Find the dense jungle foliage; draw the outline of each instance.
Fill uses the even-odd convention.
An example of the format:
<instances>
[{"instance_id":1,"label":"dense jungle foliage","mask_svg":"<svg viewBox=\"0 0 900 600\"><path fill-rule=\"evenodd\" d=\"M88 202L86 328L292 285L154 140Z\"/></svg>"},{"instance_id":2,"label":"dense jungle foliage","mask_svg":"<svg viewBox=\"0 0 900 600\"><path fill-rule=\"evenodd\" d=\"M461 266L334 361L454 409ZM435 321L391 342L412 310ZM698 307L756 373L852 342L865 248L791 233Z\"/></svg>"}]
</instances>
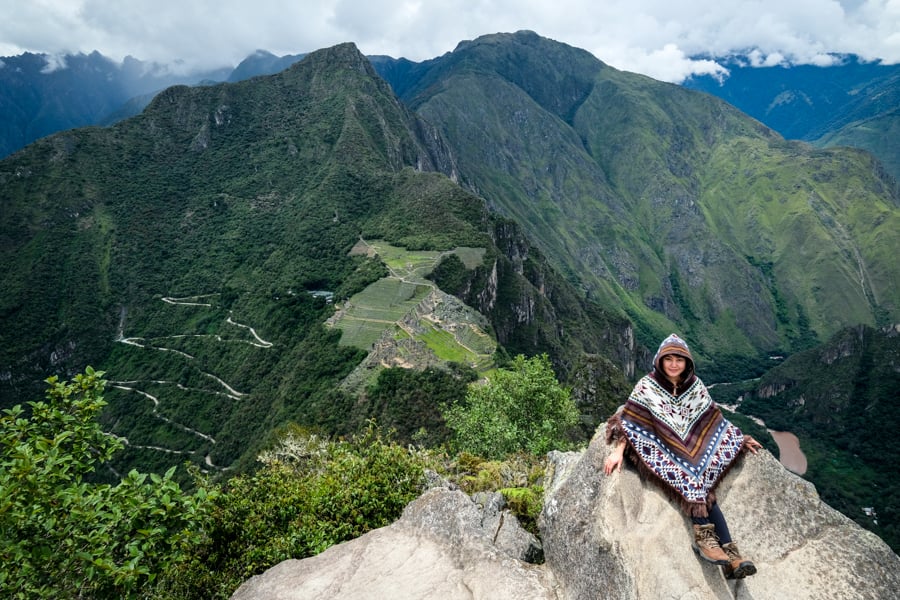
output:
<instances>
[{"instance_id":1,"label":"dense jungle foliage","mask_svg":"<svg viewBox=\"0 0 900 600\"><path fill-rule=\"evenodd\" d=\"M193 467L189 494L173 480L174 467L163 476L133 471L113 485L88 482L88 475L122 449L122 440L103 431L97 418L104 405L105 374L89 369L68 383L48 378L47 402L31 402L29 412L18 406L3 411L0 428L0 593L9 598L126 598L195 599L228 598L243 581L288 558L304 558L397 520L405 506L424 490L426 469L454 481L467 492L498 491L507 497L510 509L533 531L541 505L541 458L529 453L510 453L490 462L466 451L451 457L441 446L401 445L371 420L359 433L343 438L330 438L292 424L280 427L259 457L257 469L215 482ZM505 384L523 389L547 384L548 364L545 357L530 370L498 371ZM558 416L554 407L533 405L531 414L539 423L549 423ZM466 449L467 441L461 434L454 445ZM516 357L516 364L530 364L522 357Z\"/></svg>"}]
</instances>

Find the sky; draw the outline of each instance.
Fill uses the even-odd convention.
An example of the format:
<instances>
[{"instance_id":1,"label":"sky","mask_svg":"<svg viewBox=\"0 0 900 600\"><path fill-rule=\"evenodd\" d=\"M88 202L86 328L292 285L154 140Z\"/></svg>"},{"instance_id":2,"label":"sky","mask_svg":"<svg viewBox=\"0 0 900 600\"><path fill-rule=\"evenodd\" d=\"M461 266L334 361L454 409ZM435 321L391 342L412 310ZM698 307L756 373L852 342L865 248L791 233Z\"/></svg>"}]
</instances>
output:
<instances>
[{"instance_id":1,"label":"sky","mask_svg":"<svg viewBox=\"0 0 900 600\"><path fill-rule=\"evenodd\" d=\"M487 34L526 30L588 51L610 66L677 83L692 74L726 74L722 58L734 54L746 55L750 63L761 67L782 64L831 64L835 54L856 54L865 60L900 63L900 0L279 0L0 0L0 56L14 56L27 51L52 55L97 51L119 62L126 56L164 64L179 72L234 66L259 48L279 55L304 53L351 41L366 55L386 55L420 62L452 51L459 42Z\"/></svg>"}]
</instances>

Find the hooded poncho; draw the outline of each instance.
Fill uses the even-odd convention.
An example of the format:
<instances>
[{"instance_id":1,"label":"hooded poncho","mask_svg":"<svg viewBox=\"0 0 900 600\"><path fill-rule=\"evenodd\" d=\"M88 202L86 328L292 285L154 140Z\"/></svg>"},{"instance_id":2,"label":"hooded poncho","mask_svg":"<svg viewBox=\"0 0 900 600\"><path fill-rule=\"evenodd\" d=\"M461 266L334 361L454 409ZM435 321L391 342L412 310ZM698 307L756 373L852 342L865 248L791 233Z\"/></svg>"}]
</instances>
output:
<instances>
[{"instance_id":1,"label":"hooded poncho","mask_svg":"<svg viewBox=\"0 0 900 600\"><path fill-rule=\"evenodd\" d=\"M654 359L655 371L641 379L634 388L623 408L610 419L608 426L608 442L625 438L630 454L642 472L658 483L671 496L677 499L690 516L704 517L715 498L713 490L741 453L744 437L741 430L727 420L712 400L704 384L693 373L693 361L686 344L674 334L662 343ZM669 354L676 354L687 358L687 365L680 386L672 386L662 375L661 358Z\"/></svg>"}]
</instances>

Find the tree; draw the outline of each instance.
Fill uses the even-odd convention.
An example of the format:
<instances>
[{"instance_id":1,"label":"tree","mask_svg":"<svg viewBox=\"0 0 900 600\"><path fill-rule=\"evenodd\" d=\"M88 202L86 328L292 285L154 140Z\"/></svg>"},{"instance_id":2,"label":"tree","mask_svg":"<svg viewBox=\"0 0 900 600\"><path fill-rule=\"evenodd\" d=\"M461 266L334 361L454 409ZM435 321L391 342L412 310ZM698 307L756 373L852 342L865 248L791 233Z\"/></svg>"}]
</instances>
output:
<instances>
[{"instance_id":1,"label":"tree","mask_svg":"<svg viewBox=\"0 0 900 600\"><path fill-rule=\"evenodd\" d=\"M280 434L274 446L258 457L263 466L255 472L238 475L227 481L225 490L217 497L205 540L191 548L189 554L166 573L155 597L171 600L227 600L243 581L289 558L305 558L319 553L331 546L388 525L400 516L405 506L421 493L424 480L424 469L430 460L423 453L394 443L370 421L365 430L353 438L335 441L322 438L291 424Z\"/></svg>"},{"instance_id":2,"label":"tree","mask_svg":"<svg viewBox=\"0 0 900 600\"><path fill-rule=\"evenodd\" d=\"M459 450L490 458L498 459L518 451L525 451L538 455L565 444L565 431L577 423L578 411L568 389L562 387L556 378L546 353L527 359L522 355L515 356L509 368L499 369L484 383L477 382L470 385L464 402L444 407L443 416L448 426L454 433L454 438Z\"/></svg>"},{"instance_id":3,"label":"tree","mask_svg":"<svg viewBox=\"0 0 900 600\"><path fill-rule=\"evenodd\" d=\"M173 479L174 467L163 476L132 471L115 486L85 482L85 477L122 447L121 440L102 431L96 419L103 406L103 374L88 367L84 374L76 375L71 383L61 382L55 377L48 378L47 402L30 402L30 417L20 405L3 411L0 424L0 593L6 598L133 598L178 556L183 545L199 536L207 505L207 494L202 488L193 495L184 494Z\"/></svg>"}]
</instances>

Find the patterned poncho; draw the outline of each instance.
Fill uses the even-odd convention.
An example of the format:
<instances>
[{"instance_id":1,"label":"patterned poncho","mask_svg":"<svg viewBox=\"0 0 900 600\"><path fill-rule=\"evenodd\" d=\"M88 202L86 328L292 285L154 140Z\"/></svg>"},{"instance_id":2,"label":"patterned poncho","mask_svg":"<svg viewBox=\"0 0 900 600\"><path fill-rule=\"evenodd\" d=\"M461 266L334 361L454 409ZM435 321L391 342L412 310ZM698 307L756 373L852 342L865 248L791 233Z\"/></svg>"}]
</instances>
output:
<instances>
[{"instance_id":1,"label":"patterned poncho","mask_svg":"<svg viewBox=\"0 0 900 600\"><path fill-rule=\"evenodd\" d=\"M725 419L699 378L692 377L688 389L677 397L673 396L652 377L647 375L638 382L622 410L610 420L609 439L625 438L641 471L654 479L672 496L679 500L684 510L691 516L705 517L713 500L715 487L740 454L743 446L743 435L741 430Z\"/></svg>"}]
</instances>

